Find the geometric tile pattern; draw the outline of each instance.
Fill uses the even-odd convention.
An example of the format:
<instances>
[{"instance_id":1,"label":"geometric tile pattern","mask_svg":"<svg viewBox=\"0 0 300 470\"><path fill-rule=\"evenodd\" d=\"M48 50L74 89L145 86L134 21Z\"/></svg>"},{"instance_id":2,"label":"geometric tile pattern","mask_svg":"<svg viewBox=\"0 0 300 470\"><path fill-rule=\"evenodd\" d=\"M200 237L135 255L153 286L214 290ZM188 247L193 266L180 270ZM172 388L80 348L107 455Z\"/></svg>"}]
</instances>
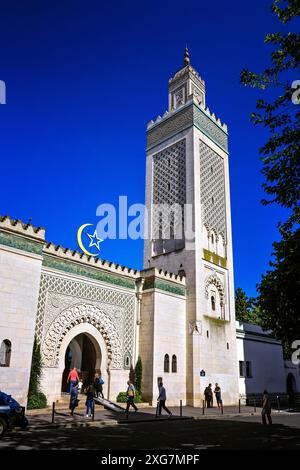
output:
<instances>
[{"instance_id":1,"label":"geometric tile pattern","mask_svg":"<svg viewBox=\"0 0 300 470\"><path fill-rule=\"evenodd\" d=\"M210 229L214 229L217 234L222 236L225 241L226 239L226 218L225 195L225 186L224 163L223 159L200 139L199 143L200 161L200 176L202 219L202 223L207 225Z\"/></svg>"},{"instance_id":2,"label":"geometric tile pattern","mask_svg":"<svg viewBox=\"0 0 300 470\"><path fill-rule=\"evenodd\" d=\"M228 138L227 134L220 129L217 124L216 124L210 119L200 110L196 107L194 107L194 124L207 134L213 140L222 148L226 151L228 151Z\"/></svg>"},{"instance_id":3,"label":"geometric tile pattern","mask_svg":"<svg viewBox=\"0 0 300 470\"><path fill-rule=\"evenodd\" d=\"M179 224L184 230L184 205L186 202L186 141L183 139L178 142L164 149L153 156L153 197L152 201L153 205L152 224L152 233L155 234L154 238L159 238L158 233L162 233L162 238L170 238L164 237L165 229L169 230L170 226L163 225L163 220L168 220L168 213L169 209L173 204L177 204L180 208L179 213L174 213L174 219L173 223L175 232Z\"/></svg>"}]
</instances>

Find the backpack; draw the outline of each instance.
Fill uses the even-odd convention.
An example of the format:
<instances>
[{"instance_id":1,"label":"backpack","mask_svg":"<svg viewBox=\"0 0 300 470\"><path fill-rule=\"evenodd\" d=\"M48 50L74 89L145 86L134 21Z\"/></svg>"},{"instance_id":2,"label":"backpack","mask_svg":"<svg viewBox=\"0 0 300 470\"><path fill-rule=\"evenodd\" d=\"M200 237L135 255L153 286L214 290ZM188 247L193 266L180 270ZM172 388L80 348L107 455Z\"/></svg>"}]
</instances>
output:
<instances>
[{"instance_id":1,"label":"backpack","mask_svg":"<svg viewBox=\"0 0 300 470\"><path fill-rule=\"evenodd\" d=\"M102 385L104 385L105 382L103 378L101 377L99 380L99 384Z\"/></svg>"}]
</instances>

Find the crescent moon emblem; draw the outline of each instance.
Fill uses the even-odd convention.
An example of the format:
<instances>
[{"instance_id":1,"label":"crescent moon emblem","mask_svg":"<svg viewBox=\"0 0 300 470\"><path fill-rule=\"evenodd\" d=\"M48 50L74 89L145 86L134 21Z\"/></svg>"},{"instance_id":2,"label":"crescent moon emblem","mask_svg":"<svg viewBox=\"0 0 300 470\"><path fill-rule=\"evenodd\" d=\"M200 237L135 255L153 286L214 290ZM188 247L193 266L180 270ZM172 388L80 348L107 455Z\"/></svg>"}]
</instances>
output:
<instances>
[{"instance_id":1,"label":"crescent moon emblem","mask_svg":"<svg viewBox=\"0 0 300 470\"><path fill-rule=\"evenodd\" d=\"M82 225L81 225L78 230L77 235L77 241L80 248L83 252L89 256L97 256L97 254L94 254L85 249L85 248L82 242L82 233L85 227L86 228L87 226L91 226L94 224L87 223Z\"/></svg>"}]
</instances>

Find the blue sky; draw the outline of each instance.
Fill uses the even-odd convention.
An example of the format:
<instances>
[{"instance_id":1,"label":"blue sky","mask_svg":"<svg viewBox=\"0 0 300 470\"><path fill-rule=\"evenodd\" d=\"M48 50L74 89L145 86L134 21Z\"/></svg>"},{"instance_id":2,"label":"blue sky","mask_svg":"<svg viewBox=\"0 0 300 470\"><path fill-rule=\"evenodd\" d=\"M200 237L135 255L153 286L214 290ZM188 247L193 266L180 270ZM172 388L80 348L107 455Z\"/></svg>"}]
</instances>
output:
<instances>
[{"instance_id":1,"label":"blue sky","mask_svg":"<svg viewBox=\"0 0 300 470\"><path fill-rule=\"evenodd\" d=\"M0 79L7 83L7 104L0 107L0 147L1 163L0 214L27 221L31 218L34 225L46 227L46 239L55 243L77 249L76 231L83 222L97 223L96 207L103 202L116 204L119 195L128 195L129 203L144 202L146 122L167 110L167 80L181 67L185 45L189 46L192 64L206 81L207 106L229 126L230 140L230 166L235 273L235 285L243 287L249 295L255 294L255 286L268 266L273 240L278 239L277 222L285 218L283 210L275 206L263 207L260 202L262 196L259 151L267 136L265 131L252 125L249 117L260 94L239 84L239 73L243 67L259 72L269 63L270 47L262 44L266 33L284 29L271 12L271 2L267 0L212 2L193 0L184 3L175 1L98 1L94 0L31 1L1 0L1 40ZM137 268L142 268L143 244L141 240L107 240L102 245L102 258Z\"/></svg>"}]
</instances>

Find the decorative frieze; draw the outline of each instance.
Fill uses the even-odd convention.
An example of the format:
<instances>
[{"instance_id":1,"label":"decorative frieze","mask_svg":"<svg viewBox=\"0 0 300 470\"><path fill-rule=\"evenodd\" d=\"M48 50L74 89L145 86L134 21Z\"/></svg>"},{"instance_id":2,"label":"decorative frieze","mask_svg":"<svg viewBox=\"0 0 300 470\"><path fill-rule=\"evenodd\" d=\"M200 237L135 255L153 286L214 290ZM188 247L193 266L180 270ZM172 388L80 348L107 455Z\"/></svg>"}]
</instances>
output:
<instances>
[{"instance_id":1,"label":"decorative frieze","mask_svg":"<svg viewBox=\"0 0 300 470\"><path fill-rule=\"evenodd\" d=\"M99 281L104 282L131 289L135 289L135 281L133 278L132 280L125 277L115 275L102 270L98 268L98 269L67 260L64 260L50 256L44 255L43 262L43 266L48 267L72 274L83 276L92 279Z\"/></svg>"},{"instance_id":2,"label":"decorative frieze","mask_svg":"<svg viewBox=\"0 0 300 470\"><path fill-rule=\"evenodd\" d=\"M185 130L194 125L222 149L226 152L228 152L228 143L227 126L220 121L209 109L198 105L193 100L189 100L184 106L148 125L147 140L147 149L148 151L153 147L176 135L177 133Z\"/></svg>"},{"instance_id":3,"label":"decorative frieze","mask_svg":"<svg viewBox=\"0 0 300 470\"><path fill-rule=\"evenodd\" d=\"M0 227L0 244L13 248L21 250L38 255L42 255L43 244L30 238L25 238L27 237L20 236L4 231L3 232Z\"/></svg>"},{"instance_id":4,"label":"decorative frieze","mask_svg":"<svg viewBox=\"0 0 300 470\"><path fill-rule=\"evenodd\" d=\"M184 286L181 286L173 284L153 276L150 277L145 279L143 290L156 289L162 290L170 293L182 296L186 296L186 291Z\"/></svg>"}]
</instances>

